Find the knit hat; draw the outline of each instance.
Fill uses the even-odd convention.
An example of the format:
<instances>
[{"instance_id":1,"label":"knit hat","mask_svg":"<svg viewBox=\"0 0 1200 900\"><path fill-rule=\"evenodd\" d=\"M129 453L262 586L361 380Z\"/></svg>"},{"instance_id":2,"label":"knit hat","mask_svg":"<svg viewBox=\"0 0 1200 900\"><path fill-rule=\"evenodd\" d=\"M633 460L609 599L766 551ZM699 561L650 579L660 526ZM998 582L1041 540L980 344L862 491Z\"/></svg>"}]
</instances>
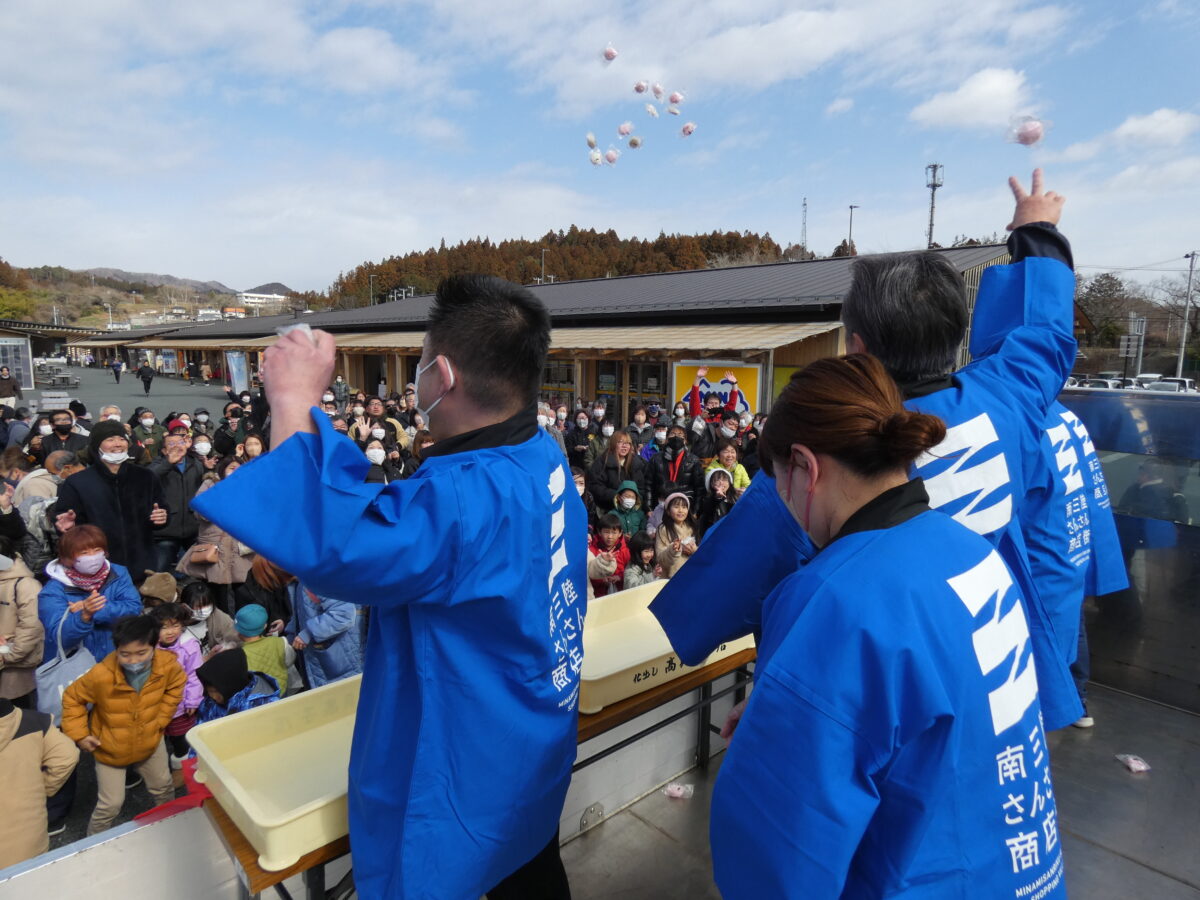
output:
<instances>
[{"instance_id":1,"label":"knit hat","mask_svg":"<svg viewBox=\"0 0 1200 900\"><path fill-rule=\"evenodd\" d=\"M664 509L669 509L672 502L676 499L683 499L687 505L690 512L691 502L687 495L681 492L676 492L668 495L664 503Z\"/></svg>"},{"instance_id":2,"label":"knit hat","mask_svg":"<svg viewBox=\"0 0 1200 900\"><path fill-rule=\"evenodd\" d=\"M222 650L194 671L198 679L205 687L211 686L221 694L226 703L249 683L250 677L246 655L241 648Z\"/></svg>"},{"instance_id":3,"label":"knit hat","mask_svg":"<svg viewBox=\"0 0 1200 900\"><path fill-rule=\"evenodd\" d=\"M106 439L114 437L121 437L128 443L129 439L123 423L105 420L94 425L91 431L89 439L89 449L93 459L98 459L101 452L100 446Z\"/></svg>"},{"instance_id":4,"label":"knit hat","mask_svg":"<svg viewBox=\"0 0 1200 900\"><path fill-rule=\"evenodd\" d=\"M716 466L707 470L705 477L705 488L709 490L711 480L717 473L721 473L728 477L730 485L732 488L733 480L732 474L725 468L721 466Z\"/></svg>"},{"instance_id":5,"label":"knit hat","mask_svg":"<svg viewBox=\"0 0 1200 900\"><path fill-rule=\"evenodd\" d=\"M87 410L84 404L78 400L71 400L68 405L68 409L77 417L82 417L86 418L87 414Z\"/></svg>"},{"instance_id":6,"label":"knit hat","mask_svg":"<svg viewBox=\"0 0 1200 900\"><path fill-rule=\"evenodd\" d=\"M139 589L143 599L151 599L158 600L164 603L172 603L177 601L177 581L171 574L164 572L154 572L146 570L147 577Z\"/></svg>"},{"instance_id":7,"label":"knit hat","mask_svg":"<svg viewBox=\"0 0 1200 900\"><path fill-rule=\"evenodd\" d=\"M266 628L268 617L267 609L258 604L249 604L238 610L235 620L236 629L241 636L252 637L262 635Z\"/></svg>"}]
</instances>

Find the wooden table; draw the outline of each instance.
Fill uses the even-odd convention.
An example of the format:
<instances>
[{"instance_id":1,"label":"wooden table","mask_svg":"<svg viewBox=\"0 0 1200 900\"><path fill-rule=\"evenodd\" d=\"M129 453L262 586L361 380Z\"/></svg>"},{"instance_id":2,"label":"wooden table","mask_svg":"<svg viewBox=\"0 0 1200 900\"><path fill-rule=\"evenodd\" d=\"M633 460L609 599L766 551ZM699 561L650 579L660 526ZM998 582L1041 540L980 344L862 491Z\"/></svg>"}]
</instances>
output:
<instances>
[{"instance_id":1,"label":"wooden table","mask_svg":"<svg viewBox=\"0 0 1200 900\"><path fill-rule=\"evenodd\" d=\"M264 871L258 864L258 852L214 798L204 800L203 806L226 848L234 859L240 884L246 897L256 896L265 889L277 886L287 879L297 874L302 874L308 898L325 898L324 865L349 853L350 845L348 834L303 856L290 867L279 871Z\"/></svg>"},{"instance_id":2,"label":"wooden table","mask_svg":"<svg viewBox=\"0 0 1200 900\"><path fill-rule=\"evenodd\" d=\"M579 715L577 742L581 744L693 691L701 690L700 702L576 764L577 769L617 751L684 716L701 711L698 739L698 764L707 767L709 725L708 707L715 698L710 690L713 681L742 669L756 659L756 651L748 648L709 665L692 670L676 679L609 706L594 715ZM312 900L326 897L324 865L351 852L349 836L344 836L303 856L291 866L278 872L263 870L258 864L258 853L214 798L204 800L203 806L226 848L233 858L244 897L252 897L271 887L282 890L282 882L298 873L303 876L307 896ZM745 680L716 696L732 690L744 690Z\"/></svg>"}]
</instances>

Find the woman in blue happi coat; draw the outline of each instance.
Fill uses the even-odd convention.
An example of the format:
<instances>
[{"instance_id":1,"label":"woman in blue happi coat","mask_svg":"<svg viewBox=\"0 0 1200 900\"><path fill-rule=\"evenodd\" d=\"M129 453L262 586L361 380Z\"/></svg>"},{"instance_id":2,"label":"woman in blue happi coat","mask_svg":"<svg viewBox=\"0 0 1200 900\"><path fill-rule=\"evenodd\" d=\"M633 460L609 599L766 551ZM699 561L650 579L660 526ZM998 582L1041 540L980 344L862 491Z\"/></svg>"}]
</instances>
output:
<instances>
[{"instance_id":1,"label":"woman in blue happi coat","mask_svg":"<svg viewBox=\"0 0 1200 900\"><path fill-rule=\"evenodd\" d=\"M817 361L794 376L773 407L759 448L780 500L818 548L810 561L782 581L764 601L754 691L730 715L723 734L733 737L712 800L711 841L715 881L725 898L955 898L1065 896L1054 796L1025 606L1008 567L989 541L933 509L920 478L909 480L909 465L945 437L945 424L937 417L905 409L899 391L877 359L862 354Z\"/></svg>"},{"instance_id":2,"label":"woman in blue happi coat","mask_svg":"<svg viewBox=\"0 0 1200 900\"><path fill-rule=\"evenodd\" d=\"M309 685L314 688L362 672L362 631L360 620L363 612L355 603L318 596L297 579L292 581L287 588L294 615L287 625L286 634L293 648L301 653Z\"/></svg>"}]
</instances>

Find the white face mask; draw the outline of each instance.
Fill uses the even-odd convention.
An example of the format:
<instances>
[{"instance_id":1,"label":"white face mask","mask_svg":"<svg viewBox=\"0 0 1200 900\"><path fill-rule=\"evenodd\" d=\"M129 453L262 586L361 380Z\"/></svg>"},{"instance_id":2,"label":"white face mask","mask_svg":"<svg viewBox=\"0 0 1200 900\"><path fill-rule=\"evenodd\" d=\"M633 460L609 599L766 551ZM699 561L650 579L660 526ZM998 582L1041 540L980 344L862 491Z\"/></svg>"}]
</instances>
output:
<instances>
[{"instance_id":1,"label":"white face mask","mask_svg":"<svg viewBox=\"0 0 1200 900\"><path fill-rule=\"evenodd\" d=\"M103 462L111 464L119 464L124 462L130 458L126 451L121 451L113 453L103 452L100 455Z\"/></svg>"},{"instance_id":2,"label":"white face mask","mask_svg":"<svg viewBox=\"0 0 1200 900\"><path fill-rule=\"evenodd\" d=\"M610 425L604 425L602 428L602 434L606 437L610 437L614 432L614 427Z\"/></svg>"},{"instance_id":3,"label":"white face mask","mask_svg":"<svg viewBox=\"0 0 1200 900\"><path fill-rule=\"evenodd\" d=\"M107 420L111 421L120 422L121 418L119 414L110 414L106 416Z\"/></svg>"},{"instance_id":4,"label":"white face mask","mask_svg":"<svg viewBox=\"0 0 1200 900\"><path fill-rule=\"evenodd\" d=\"M721 435L727 438L732 438L736 433L736 429L730 428L725 426L721 426L720 431Z\"/></svg>"},{"instance_id":5,"label":"white face mask","mask_svg":"<svg viewBox=\"0 0 1200 900\"><path fill-rule=\"evenodd\" d=\"M210 420L208 414L203 414L203 413L196 416L197 421L201 423L206 423Z\"/></svg>"},{"instance_id":6,"label":"white face mask","mask_svg":"<svg viewBox=\"0 0 1200 900\"><path fill-rule=\"evenodd\" d=\"M577 493L582 497L585 492L585 485L576 483Z\"/></svg>"},{"instance_id":7,"label":"white face mask","mask_svg":"<svg viewBox=\"0 0 1200 900\"><path fill-rule=\"evenodd\" d=\"M154 426L156 420L152 417L143 417L140 421L143 428L149 430Z\"/></svg>"},{"instance_id":8,"label":"white face mask","mask_svg":"<svg viewBox=\"0 0 1200 900\"><path fill-rule=\"evenodd\" d=\"M740 423L741 427L745 428L751 425L751 421L750 417L745 416L740 419Z\"/></svg>"},{"instance_id":9,"label":"white face mask","mask_svg":"<svg viewBox=\"0 0 1200 900\"><path fill-rule=\"evenodd\" d=\"M6 571L14 566L14 560L11 558L0 554L0 571ZM8 646L7 644L3 646Z\"/></svg>"},{"instance_id":10,"label":"white face mask","mask_svg":"<svg viewBox=\"0 0 1200 900\"><path fill-rule=\"evenodd\" d=\"M576 420L577 427L580 429L585 429L588 425L588 420L584 418L581 418Z\"/></svg>"},{"instance_id":11,"label":"white face mask","mask_svg":"<svg viewBox=\"0 0 1200 900\"><path fill-rule=\"evenodd\" d=\"M357 417L362 417L365 411L364 407L360 406L354 406L352 409L352 413Z\"/></svg>"},{"instance_id":12,"label":"white face mask","mask_svg":"<svg viewBox=\"0 0 1200 900\"><path fill-rule=\"evenodd\" d=\"M661 444L665 444L667 433L665 430L660 431L655 431L655 440Z\"/></svg>"},{"instance_id":13,"label":"white face mask","mask_svg":"<svg viewBox=\"0 0 1200 900\"><path fill-rule=\"evenodd\" d=\"M381 448L370 448L365 451L366 458L372 463L376 465L382 465L386 457L385 451Z\"/></svg>"},{"instance_id":14,"label":"white face mask","mask_svg":"<svg viewBox=\"0 0 1200 900\"><path fill-rule=\"evenodd\" d=\"M561 410L556 413L556 417L558 421L565 421L567 414L565 410Z\"/></svg>"},{"instance_id":15,"label":"white face mask","mask_svg":"<svg viewBox=\"0 0 1200 900\"><path fill-rule=\"evenodd\" d=\"M636 500L635 498L623 498L621 501L621 506L627 510L631 509L635 506Z\"/></svg>"},{"instance_id":16,"label":"white face mask","mask_svg":"<svg viewBox=\"0 0 1200 900\"><path fill-rule=\"evenodd\" d=\"M382 439L385 437L386 433L385 429L381 428L373 428L371 432L372 437L376 439Z\"/></svg>"},{"instance_id":17,"label":"white face mask","mask_svg":"<svg viewBox=\"0 0 1200 900\"><path fill-rule=\"evenodd\" d=\"M73 568L82 574L89 575L93 575L99 572L103 566L105 561L105 555L101 550L93 553L77 556L75 560Z\"/></svg>"},{"instance_id":18,"label":"white face mask","mask_svg":"<svg viewBox=\"0 0 1200 900\"><path fill-rule=\"evenodd\" d=\"M194 449L197 454L201 456L207 456L210 452L212 448L211 444L206 442L199 442L194 445Z\"/></svg>"},{"instance_id":19,"label":"white face mask","mask_svg":"<svg viewBox=\"0 0 1200 900\"><path fill-rule=\"evenodd\" d=\"M417 369L414 381L414 387L416 399L417 409L425 420L428 421L430 413L455 386L455 377L453 369L448 365L450 376L450 382L444 393L426 407L420 406L420 381L421 375L436 363L437 356L424 366Z\"/></svg>"},{"instance_id":20,"label":"white face mask","mask_svg":"<svg viewBox=\"0 0 1200 900\"><path fill-rule=\"evenodd\" d=\"M605 414L605 410L602 408L597 408L593 410L593 419L599 420L603 418Z\"/></svg>"},{"instance_id":21,"label":"white face mask","mask_svg":"<svg viewBox=\"0 0 1200 900\"><path fill-rule=\"evenodd\" d=\"M322 401L326 403L333 402L335 398L332 393L327 393L322 396Z\"/></svg>"},{"instance_id":22,"label":"white face mask","mask_svg":"<svg viewBox=\"0 0 1200 900\"><path fill-rule=\"evenodd\" d=\"M680 418L686 415L686 410L682 407L677 407L674 412L675 417Z\"/></svg>"},{"instance_id":23,"label":"white face mask","mask_svg":"<svg viewBox=\"0 0 1200 900\"><path fill-rule=\"evenodd\" d=\"M548 417L544 415L538 415L537 419L539 427L544 428L548 427L551 423L552 420Z\"/></svg>"},{"instance_id":24,"label":"white face mask","mask_svg":"<svg viewBox=\"0 0 1200 900\"><path fill-rule=\"evenodd\" d=\"M39 434L43 436L49 436L53 431L53 427L48 424L43 424L39 426Z\"/></svg>"},{"instance_id":25,"label":"white face mask","mask_svg":"<svg viewBox=\"0 0 1200 900\"><path fill-rule=\"evenodd\" d=\"M204 621L211 616L213 609L212 605L193 610L193 617L199 621Z\"/></svg>"}]
</instances>

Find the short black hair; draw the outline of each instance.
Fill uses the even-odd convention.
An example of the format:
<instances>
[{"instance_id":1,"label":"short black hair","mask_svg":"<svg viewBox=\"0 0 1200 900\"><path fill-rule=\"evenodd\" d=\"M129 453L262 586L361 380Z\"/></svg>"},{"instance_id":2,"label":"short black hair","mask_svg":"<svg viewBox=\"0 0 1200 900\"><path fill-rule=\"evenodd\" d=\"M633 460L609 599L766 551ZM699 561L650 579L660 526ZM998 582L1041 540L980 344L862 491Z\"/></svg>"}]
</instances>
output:
<instances>
[{"instance_id":1,"label":"short black hair","mask_svg":"<svg viewBox=\"0 0 1200 900\"><path fill-rule=\"evenodd\" d=\"M193 581L183 586L180 592L179 602L193 611L199 606L215 605L215 595L213 589L207 581ZM191 621L190 615L187 621Z\"/></svg>"},{"instance_id":2,"label":"short black hair","mask_svg":"<svg viewBox=\"0 0 1200 900\"><path fill-rule=\"evenodd\" d=\"M73 422L74 420L74 416L70 410L66 409L55 409L47 412L46 415L49 422L53 423L54 417L59 416L65 416Z\"/></svg>"},{"instance_id":3,"label":"short black hair","mask_svg":"<svg viewBox=\"0 0 1200 900\"><path fill-rule=\"evenodd\" d=\"M597 524L597 531L601 531L607 529L614 529L618 531L623 531L621 520L613 513L607 513L599 517Z\"/></svg>"},{"instance_id":4,"label":"short black hair","mask_svg":"<svg viewBox=\"0 0 1200 900\"><path fill-rule=\"evenodd\" d=\"M459 275L445 279L439 284L428 322L427 337L430 353L448 356L466 394L476 404L504 409L524 408L534 403L541 380L550 344L550 319L544 305L527 290L503 279L484 275Z\"/></svg>"},{"instance_id":5,"label":"short black hair","mask_svg":"<svg viewBox=\"0 0 1200 900\"><path fill-rule=\"evenodd\" d=\"M739 413L734 410L726 409L720 414L720 421L723 422L731 420L737 421L741 419Z\"/></svg>"},{"instance_id":6,"label":"short black hair","mask_svg":"<svg viewBox=\"0 0 1200 900\"><path fill-rule=\"evenodd\" d=\"M191 621L192 617L182 604L177 602L168 602L152 608L148 613L160 627L171 620L185 626Z\"/></svg>"},{"instance_id":7,"label":"short black hair","mask_svg":"<svg viewBox=\"0 0 1200 900\"><path fill-rule=\"evenodd\" d=\"M852 284L842 304L841 316L847 335L858 334L866 351L880 360L893 378L902 384L947 374L954 369L959 348L966 333L968 318L965 281L960 273L942 254L926 251L860 257L853 265Z\"/></svg>"},{"instance_id":8,"label":"short black hair","mask_svg":"<svg viewBox=\"0 0 1200 900\"><path fill-rule=\"evenodd\" d=\"M160 627L155 618L150 615L143 614L134 616L127 616L119 619L113 624L112 636L114 647L119 648L125 645L135 643L143 643L153 646L157 643Z\"/></svg>"}]
</instances>

